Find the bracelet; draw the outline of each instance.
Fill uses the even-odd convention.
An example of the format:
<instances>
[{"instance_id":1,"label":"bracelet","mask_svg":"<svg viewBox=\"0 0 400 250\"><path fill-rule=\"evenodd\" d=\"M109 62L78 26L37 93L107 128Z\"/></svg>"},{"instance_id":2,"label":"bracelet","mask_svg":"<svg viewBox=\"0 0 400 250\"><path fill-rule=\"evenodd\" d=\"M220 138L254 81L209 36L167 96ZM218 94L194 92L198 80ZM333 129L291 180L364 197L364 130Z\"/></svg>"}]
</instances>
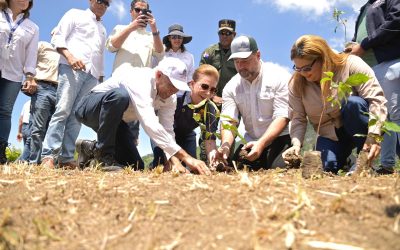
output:
<instances>
[{"instance_id":1,"label":"bracelet","mask_svg":"<svg viewBox=\"0 0 400 250\"><path fill-rule=\"evenodd\" d=\"M157 36L161 33L160 32L158 29L156 32L152 32L153 37L154 36Z\"/></svg>"}]
</instances>

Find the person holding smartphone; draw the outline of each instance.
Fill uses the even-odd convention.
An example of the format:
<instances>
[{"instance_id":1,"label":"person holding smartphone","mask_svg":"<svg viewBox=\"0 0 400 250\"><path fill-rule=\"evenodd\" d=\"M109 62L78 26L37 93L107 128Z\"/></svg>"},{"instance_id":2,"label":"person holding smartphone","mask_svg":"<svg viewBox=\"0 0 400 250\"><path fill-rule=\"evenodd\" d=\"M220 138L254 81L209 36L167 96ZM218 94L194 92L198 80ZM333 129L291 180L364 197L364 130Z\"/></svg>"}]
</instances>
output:
<instances>
[{"instance_id":1,"label":"person holding smartphone","mask_svg":"<svg viewBox=\"0 0 400 250\"><path fill-rule=\"evenodd\" d=\"M131 3L131 8L130 12L131 16L131 22L126 25L117 25L113 30L106 42L106 47L110 52L115 53L115 58L112 73L113 76L120 75L124 75L135 67L153 67L152 61L160 62L164 55L163 46L155 19L146 0L133 0ZM138 144L139 130L139 121L134 121L130 125L135 144ZM146 30L146 26L150 26L151 32Z\"/></svg>"}]
</instances>

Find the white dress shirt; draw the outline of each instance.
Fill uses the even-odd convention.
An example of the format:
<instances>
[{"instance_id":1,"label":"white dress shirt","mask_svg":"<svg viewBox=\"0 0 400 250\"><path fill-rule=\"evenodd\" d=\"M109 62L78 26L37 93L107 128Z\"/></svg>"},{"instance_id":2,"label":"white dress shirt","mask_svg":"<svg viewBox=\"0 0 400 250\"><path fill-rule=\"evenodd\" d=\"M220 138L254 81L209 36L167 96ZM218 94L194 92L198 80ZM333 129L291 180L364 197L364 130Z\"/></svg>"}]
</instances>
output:
<instances>
[{"instance_id":1,"label":"white dress shirt","mask_svg":"<svg viewBox=\"0 0 400 250\"><path fill-rule=\"evenodd\" d=\"M63 16L58 25L55 33L52 38L52 44L57 48L67 48L72 55L76 58L82 60L86 67L86 72L92 74L95 78L99 79L100 76L104 76L104 52L106 36L106 30L101 21L97 21L94 13L89 9L85 10L71 9ZM69 65L64 56L61 56L60 63Z\"/></svg>"},{"instance_id":2,"label":"white dress shirt","mask_svg":"<svg viewBox=\"0 0 400 250\"><path fill-rule=\"evenodd\" d=\"M174 52L171 48L169 51L165 53L165 57L174 57L179 59L183 62L184 62L187 68L188 72L188 78L187 82L190 82L192 79L194 71L195 71L194 66L194 59L193 55L186 50L183 52L182 53L180 49L176 52Z\"/></svg>"},{"instance_id":3,"label":"white dress shirt","mask_svg":"<svg viewBox=\"0 0 400 250\"><path fill-rule=\"evenodd\" d=\"M29 73L36 74L35 67L36 69L37 54L39 35L39 29L37 25L29 19L25 19L14 32L13 37L9 46L10 48L10 57L6 60L0 57L0 69L3 78L16 82L22 82L24 74ZM0 12L0 49L3 49L7 45L10 32L10 26L2 9ZM24 18L22 13L18 15L15 21L13 21L12 12L9 8L5 10L9 17L12 23L13 28L21 18Z\"/></svg>"},{"instance_id":4,"label":"white dress shirt","mask_svg":"<svg viewBox=\"0 0 400 250\"><path fill-rule=\"evenodd\" d=\"M151 32L147 32L144 28L138 29L130 33L120 48L118 49L113 46L111 40L115 35L120 33L124 29L128 26L126 25L117 25L113 30L106 42L106 47L111 53L116 53L114 62L113 67L113 75L120 74L122 75L134 67L153 67L152 63L153 57L158 63L163 57L165 53L157 53L154 48L154 40L153 36Z\"/></svg>"},{"instance_id":5,"label":"white dress shirt","mask_svg":"<svg viewBox=\"0 0 400 250\"><path fill-rule=\"evenodd\" d=\"M22 109L20 116L22 117L22 123L29 124L30 112L31 102L30 100L26 102L25 102Z\"/></svg>"},{"instance_id":6,"label":"white dress shirt","mask_svg":"<svg viewBox=\"0 0 400 250\"><path fill-rule=\"evenodd\" d=\"M262 65L260 72L256 79L251 83L241 77L238 73L228 82L223 91L223 100L221 121L228 121L222 115L226 115L239 121L239 112L242 117L246 133L244 138L248 141L254 141L259 139L265 132L273 120L279 117L283 117L288 118L288 83L291 76L287 71L272 63L259 61ZM288 127L281 132L280 136L288 134Z\"/></svg>"},{"instance_id":7,"label":"white dress shirt","mask_svg":"<svg viewBox=\"0 0 400 250\"><path fill-rule=\"evenodd\" d=\"M104 82L92 89L92 92L104 92L116 88L122 88L126 89L130 97L130 103L123 116L123 121L128 122L138 120L149 137L165 152L168 159L182 148L176 143L173 127L174 119L174 115L176 107L176 94L166 99L161 99L157 94L155 79L155 69L147 68L132 68L130 71L126 72L124 76L113 76Z\"/></svg>"}]
</instances>

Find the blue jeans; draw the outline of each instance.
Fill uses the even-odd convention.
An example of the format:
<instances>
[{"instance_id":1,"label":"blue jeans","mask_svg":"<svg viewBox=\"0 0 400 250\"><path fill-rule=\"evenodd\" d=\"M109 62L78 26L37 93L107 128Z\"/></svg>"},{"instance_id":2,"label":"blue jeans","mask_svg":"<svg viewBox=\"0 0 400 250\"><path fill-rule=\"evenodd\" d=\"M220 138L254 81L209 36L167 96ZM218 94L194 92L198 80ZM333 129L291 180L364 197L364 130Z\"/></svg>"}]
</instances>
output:
<instances>
[{"instance_id":1,"label":"blue jeans","mask_svg":"<svg viewBox=\"0 0 400 250\"><path fill-rule=\"evenodd\" d=\"M23 161L28 161L30 152L31 138L31 131L30 124L28 123L23 123L22 126L22 134L24 147L22 153L18 159L18 160Z\"/></svg>"},{"instance_id":2,"label":"blue jeans","mask_svg":"<svg viewBox=\"0 0 400 250\"><path fill-rule=\"evenodd\" d=\"M4 143L8 143L8 140L11 128L11 117L14 105L21 87L21 82L14 82L0 77L0 144Z\"/></svg>"},{"instance_id":3,"label":"blue jeans","mask_svg":"<svg viewBox=\"0 0 400 250\"><path fill-rule=\"evenodd\" d=\"M381 86L384 91L385 96L388 101L386 105L388 110L388 120L396 123L400 126L400 59L390 61L386 62L383 62L373 67L376 76ZM381 145L381 166L391 168L391 167L395 166L396 153L399 158L400 156L400 133L390 132L390 134L384 134L384 140Z\"/></svg>"},{"instance_id":4,"label":"blue jeans","mask_svg":"<svg viewBox=\"0 0 400 250\"><path fill-rule=\"evenodd\" d=\"M82 71L74 71L69 65L61 64L59 66L59 83L57 91L57 96L56 109L50 121L48 130L45 137L43 145L42 158L50 157L53 158L58 158L58 162L63 163L74 161L75 142L79 134L81 126L72 111L76 108L79 101L97 84L98 80L89 73Z\"/></svg>"},{"instance_id":5,"label":"blue jeans","mask_svg":"<svg viewBox=\"0 0 400 250\"><path fill-rule=\"evenodd\" d=\"M93 129L97 134L96 150L102 155L113 155L117 162L124 165L131 165L138 169L144 169L144 164L134 142L134 138L130 128L122 119L123 115L129 104L130 100L128 92L123 88L117 88L101 93L92 92L83 98L76 108L75 113L78 120L87 126Z\"/></svg>"},{"instance_id":6,"label":"blue jeans","mask_svg":"<svg viewBox=\"0 0 400 250\"><path fill-rule=\"evenodd\" d=\"M41 160L42 143L44 139L50 119L53 114L55 110L56 101L57 85L53 85L42 81L37 82L38 85L36 93L32 95L31 100L31 114L30 118L31 122L31 137L30 148L29 163L35 164L39 164Z\"/></svg>"},{"instance_id":7,"label":"blue jeans","mask_svg":"<svg viewBox=\"0 0 400 250\"><path fill-rule=\"evenodd\" d=\"M363 98L356 96L350 96L347 103L342 106L341 114L343 122L343 126L335 131L338 138L338 142L325 137L319 136L317 140L316 150L321 151L321 155L324 171L335 173L345 165L347 160L353 149L356 147L358 152L362 149L366 139L365 137L354 137L355 134L368 134L368 123L369 117L362 112L369 112L368 103Z\"/></svg>"}]
</instances>

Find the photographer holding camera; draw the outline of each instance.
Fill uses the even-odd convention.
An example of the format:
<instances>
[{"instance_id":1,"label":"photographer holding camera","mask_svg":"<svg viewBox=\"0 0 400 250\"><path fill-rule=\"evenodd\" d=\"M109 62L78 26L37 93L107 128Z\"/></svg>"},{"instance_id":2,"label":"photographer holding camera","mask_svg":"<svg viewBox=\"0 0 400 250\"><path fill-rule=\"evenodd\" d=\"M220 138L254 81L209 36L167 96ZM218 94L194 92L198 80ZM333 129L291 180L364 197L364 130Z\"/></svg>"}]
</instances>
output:
<instances>
[{"instance_id":1,"label":"photographer holding camera","mask_svg":"<svg viewBox=\"0 0 400 250\"><path fill-rule=\"evenodd\" d=\"M153 58L158 62L164 57L164 50L159 31L157 28L156 21L150 9L147 0L132 0L130 13L133 20L127 25L117 25L113 30L106 43L106 47L111 53L116 53L114 62L112 75L114 76L119 74L123 75L134 67L153 67L152 62ZM130 124L134 136L135 144L138 144L139 130L139 122L135 120L134 124ZM151 32L146 31L147 24L150 26Z\"/></svg>"},{"instance_id":2,"label":"photographer holding camera","mask_svg":"<svg viewBox=\"0 0 400 250\"><path fill-rule=\"evenodd\" d=\"M111 34L107 39L106 46L109 51L116 54L113 69L113 75L122 73L122 74L133 67L151 67L152 57L156 57L160 61L164 55L163 46L156 23L155 19L149 8L149 3L145 0L133 0L131 3L131 10L130 10L132 21L127 25L117 25L113 30ZM151 32L145 31L148 24L150 26Z\"/></svg>"}]
</instances>

